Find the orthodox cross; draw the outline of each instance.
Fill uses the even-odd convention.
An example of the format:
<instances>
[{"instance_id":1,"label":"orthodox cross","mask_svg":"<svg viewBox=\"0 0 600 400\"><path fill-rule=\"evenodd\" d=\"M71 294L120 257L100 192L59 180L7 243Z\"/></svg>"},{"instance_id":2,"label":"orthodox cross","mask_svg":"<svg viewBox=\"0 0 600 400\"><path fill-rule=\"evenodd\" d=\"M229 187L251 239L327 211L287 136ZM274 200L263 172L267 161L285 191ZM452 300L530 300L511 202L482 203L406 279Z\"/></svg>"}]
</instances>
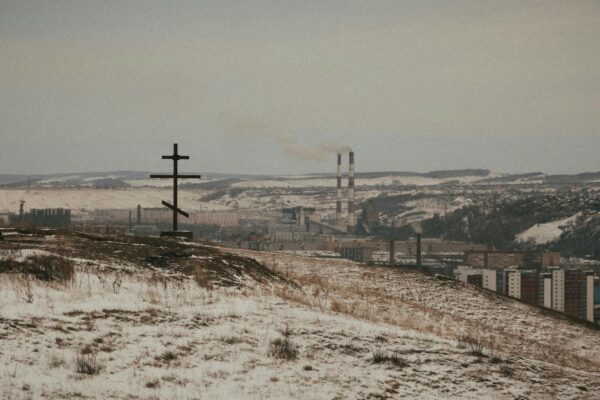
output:
<instances>
[{"instance_id":1,"label":"orthodox cross","mask_svg":"<svg viewBox=\"0 0 600 400\"><path fill-rule=\"evenodd\" d=\"M178 179L186 179L190 178L195 179L200 179L202 175L184 175L178 174L178 161L183 159L188 160L189 156L178 155L178 147L177 143L174 143L173 148L173 155L163 155L162 159L173 159L173 175L155 174L150 175L151 178L173 178L173 204L170 204L163 200L162 204L173 211L173 233L177 232L178 214L182 215L189 219L189 214L178 208L178 200L177 185Z\"/></svg>"}]
</instances>

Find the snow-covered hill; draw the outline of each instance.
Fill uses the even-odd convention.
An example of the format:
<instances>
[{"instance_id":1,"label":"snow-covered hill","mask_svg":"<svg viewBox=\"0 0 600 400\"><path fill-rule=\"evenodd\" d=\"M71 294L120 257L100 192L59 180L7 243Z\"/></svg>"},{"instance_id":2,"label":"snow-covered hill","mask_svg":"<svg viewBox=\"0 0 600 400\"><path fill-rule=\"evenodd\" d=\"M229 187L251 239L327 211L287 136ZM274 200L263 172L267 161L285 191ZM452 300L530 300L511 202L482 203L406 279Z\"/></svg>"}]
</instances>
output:
<instances>
[{"instance_id":1,"label":"snow-covered hill","mask_svg":"<svg viewBox=\"0 0 600 400\"><path fill-rule=\"evenodd\" d=\"M68 280L45 282L23 273L0 273L0 362L8 368L0 377L2 398L103 398L252 399L391 399L395 398L496 399L596 399L600 394L600 335L591 327L494 294L422 274L382 268L370 268L347 261L310 259L271 253L242 252L262 260L288 277L258 280L238 269L238 285L223 287L212 285L220 276L213 266L216 251L193 244L165 248L148 243L91 242L83 238L49 236L14 238L0 244L0 253L18 260L23 249L34 248L74 264L74 276ZM163 251L162 260L142 256ZM195 264L195 269L179 268L181 261ZM220 268L236 271L220 260ZM230 263L239 264L241 259L232 257Z\"/></svg>"}]
</instances>

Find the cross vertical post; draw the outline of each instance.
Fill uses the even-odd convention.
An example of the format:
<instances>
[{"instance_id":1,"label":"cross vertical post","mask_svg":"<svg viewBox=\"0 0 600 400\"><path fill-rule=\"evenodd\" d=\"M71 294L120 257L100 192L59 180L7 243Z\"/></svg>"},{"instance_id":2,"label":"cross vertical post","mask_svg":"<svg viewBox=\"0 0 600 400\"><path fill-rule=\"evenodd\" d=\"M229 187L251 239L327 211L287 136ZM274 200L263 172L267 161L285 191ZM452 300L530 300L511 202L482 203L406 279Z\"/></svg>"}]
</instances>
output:
<instances>
[{"instance_id":1,"label":"cross vertical post","mask_svg":"<svg viewBox=\"0 0 600 400\"><path fill-rule=\"evenodd\" d=\"M173 230L174 232L178 230L178 215L176 211L178 207L177 189L178 179L178 144L174 142L173 153L173 180L174 178L173 185L173 204L174 208L173 213Z\"/></svg>"},{"instance_id":2,"label":"cross vertical post","mask_svg":"<svg viewBox=\"0 0 600 400\"><path fill-rule=\"evenodd\" d=\"M166 178L173 179L173 204L170 204L162 200L162 204L173 211L173 232L162 232L160 236L178 236L178 213L189 219L189 214L182 210L178 206L178 178L187 179L200 179L202 175L182 175L178 173L178 161L184 159L189 159L189 156L183 156L178 154L178 144L174 142L172 155L166 155L162 156L162 159L173 159L173 175L155 174L150 175L151 178ZM191 232L179 232L184 236L191 236Z\"/></svg>"}]
</instances>

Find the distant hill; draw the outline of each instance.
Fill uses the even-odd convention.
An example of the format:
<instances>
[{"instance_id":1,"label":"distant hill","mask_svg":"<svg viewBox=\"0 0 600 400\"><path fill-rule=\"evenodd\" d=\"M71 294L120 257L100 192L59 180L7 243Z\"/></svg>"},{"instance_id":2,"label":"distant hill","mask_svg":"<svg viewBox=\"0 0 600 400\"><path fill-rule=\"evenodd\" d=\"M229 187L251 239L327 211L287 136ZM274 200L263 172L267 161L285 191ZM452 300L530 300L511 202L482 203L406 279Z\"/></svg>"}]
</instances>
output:
<instances>
[{"instance_id":1,"label":"distant hill","mask_svg":"<svg viewBox=\"0 0 600 400\"><path fill-rule=\"evenodd\" d=\"M501 199L497 203L473 205L458 209L445 216L437 215L423 222L423 231L425 236L487 244L491 244L500 249L508 249L516 247L546 249L558 251L567 256L572 256L600 258L600 193L592 190L567 190L548 195L537 193L526 197Z\"/></svg>"},{"instance_id":2,"label":"distant hill","mask_svg":"<svg viewBox=\"0 0 600 400\"><path fill-rule=\"evenodd\" d=\"M457 170L439 170L427 172L401 171L386 171L356 172L355 179L404 178L418 178L443 180L446 185L453 182L453 178L457 178L457 183L463 178L469 178L464 181L479 185L541 184L558 185L566 185L574 183L583 183L600 182L600 172L588 172L576 174L549 175L542 172L536 172L516 174L495 174L487 169L461 169ZM145 171L109 171L101 172L64 173L54 174L0 174L0 187L25 187L29 186L58 187L128 187L130 181L146 181L131 186L152 186L149 175L156 172ZM334 179L335 171L325 173L315 173L295 175L240 174L212 172L201 172L204 182L181 182L189 188L208 189L226 187L241 181L308 181L316 179ZM343 171L343 175L347 175L347 171Z\"/></svg>"}]
</instances>

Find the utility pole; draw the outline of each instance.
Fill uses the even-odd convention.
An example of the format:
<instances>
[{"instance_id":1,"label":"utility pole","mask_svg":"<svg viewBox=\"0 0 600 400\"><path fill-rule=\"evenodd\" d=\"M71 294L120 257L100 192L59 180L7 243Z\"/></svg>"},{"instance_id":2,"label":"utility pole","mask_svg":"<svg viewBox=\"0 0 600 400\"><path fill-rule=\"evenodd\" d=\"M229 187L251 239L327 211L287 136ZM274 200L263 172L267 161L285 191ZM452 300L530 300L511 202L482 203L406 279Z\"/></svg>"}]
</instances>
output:
<instances>
[{"instance_id":1,"label":"utility pole","mask_svg":"<svg viewBox=\"0 0 600 400\"><path fill-rule=\"evenodd\" d=\"M174 143L173 148L173 155L163 155L161 159L169 159L173 160L173 172L171 175L161 174L154 174L149 176L152 178L164 178L173 179L173 204L170 204L163 200L162 204L173 211L173 228L172 232L161 232L161 236L170 236L174 237L179 236L183 236L191 238L191 232L178 231L178 213L189 219L189 214L179 208L178 207L178 179L200 179L202 175L182 175L178 173L178 161L183 159L188 160L189 156L178 155L178 147L177 143Z\"/></svg>"}]
</instances>

